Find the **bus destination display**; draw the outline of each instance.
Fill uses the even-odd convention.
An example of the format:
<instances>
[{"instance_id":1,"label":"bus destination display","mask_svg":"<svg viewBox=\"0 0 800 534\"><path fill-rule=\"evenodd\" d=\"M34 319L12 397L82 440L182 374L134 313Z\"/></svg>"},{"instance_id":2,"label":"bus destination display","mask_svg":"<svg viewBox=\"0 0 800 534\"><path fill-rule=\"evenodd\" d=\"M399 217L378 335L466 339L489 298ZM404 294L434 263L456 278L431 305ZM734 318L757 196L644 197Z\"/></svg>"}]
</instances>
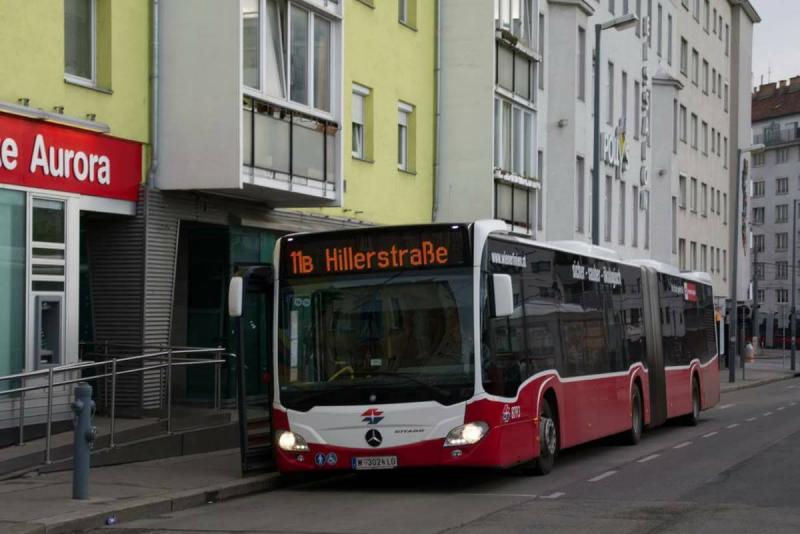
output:
<instances>
[{"instance_id":1,"label":"bus destination display","mask_svg":"<svg viewBox=\"0 0 800 534\"><path fill-rule=\"evenodd\" d=\"M282 262L282 276L287 277L298 277L319 275L365 273L465 265L469 264L469 241L466 227L455 225L399 229L395 232L385 230L378 232L373 230L340 232L307 236L290 236L283 241Z\"/></svg>"}]
</instances>

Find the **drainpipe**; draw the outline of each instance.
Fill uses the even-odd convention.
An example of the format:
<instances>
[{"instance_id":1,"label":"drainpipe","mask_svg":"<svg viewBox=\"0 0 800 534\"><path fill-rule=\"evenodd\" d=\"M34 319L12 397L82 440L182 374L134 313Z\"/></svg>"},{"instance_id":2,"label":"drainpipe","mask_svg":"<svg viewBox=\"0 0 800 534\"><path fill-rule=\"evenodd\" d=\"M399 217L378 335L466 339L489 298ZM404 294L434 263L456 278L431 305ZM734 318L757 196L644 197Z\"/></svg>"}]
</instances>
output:
<instances>
[{"instance_id":1,"label":"drainpipe","mask_svg":"<svg viewBox=\"0 0 800 534\"><path fill-rule=\"evenodd\" d=\"M435 137L435 155L433 185L432 222L436 221L438 210L439 178L440 172L440 157L441 151L440 147L441 137L441 49L441 18L442 4L441 0L437 0L436 7L436 54L435 77L436 88Z\"/></svg>"},{"instance_id":2,"label":"drainpipe","mask_svg":"<svg viewBox=\"0 0 800 534\"><path fill-rule=\"evenodd\" d=\"M159 0L152 0L151 5L152 28L151 47L150 102L151 102L150 117L150 135L151 159L148 171L147 182L149 188L155 188L155 178L158 165L158 100L159 91L158 87L159 77Z\"/></svg>"}]
</instances>

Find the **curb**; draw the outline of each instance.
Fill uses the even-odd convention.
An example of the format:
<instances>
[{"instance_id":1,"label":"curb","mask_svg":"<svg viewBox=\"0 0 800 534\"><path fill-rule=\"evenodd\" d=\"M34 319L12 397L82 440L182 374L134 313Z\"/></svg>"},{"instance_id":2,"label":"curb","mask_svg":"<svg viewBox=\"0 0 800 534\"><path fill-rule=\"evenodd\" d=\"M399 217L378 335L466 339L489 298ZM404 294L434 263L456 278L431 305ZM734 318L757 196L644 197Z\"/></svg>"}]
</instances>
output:
<instances>
[{"instance_id":1,"label":"curb","mask_svg":"<svg viewBox=\"0 0 800 534\"><path fill-rule=\"evenodd\" d=\"M80 532L104 527L108 518L114 516L117 524L123 522L174 512L262 492L270 492L282 486L278 473L270 473L204 487L163 494L158 496L137 498L124 502L114 503L88 513L84 510L15 525L9 532L16 534L46 534Z\"/></svg>"},{"instance_id":2,"label":"curb","mask_svg":"<svg viewBox=\"0 0 800 534\"><path fill-rule=\"evenodd\" d=\"M776 382L797 378L800 374L787 374L779 376L761 379L748 383L735 383L735 385L725 388L721 388L720 394L724 394L736 391L756 387Z\"/></svg>"}]
</instances>

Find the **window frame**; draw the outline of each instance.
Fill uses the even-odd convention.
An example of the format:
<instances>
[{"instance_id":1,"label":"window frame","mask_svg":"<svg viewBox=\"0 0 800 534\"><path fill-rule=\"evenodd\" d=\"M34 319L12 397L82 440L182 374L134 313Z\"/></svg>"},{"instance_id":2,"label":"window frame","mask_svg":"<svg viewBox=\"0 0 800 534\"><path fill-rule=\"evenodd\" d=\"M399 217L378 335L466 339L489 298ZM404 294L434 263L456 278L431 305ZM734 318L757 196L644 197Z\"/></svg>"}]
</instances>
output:
<instances>
[{"instance_id":1,"label":"window frame","mask_svg":"<svg viewBox=\"0 0 800 534\"><path fill-rule=\"evenodd\" d=\"M400 101L397 105L398 117L397 125L398 139L398 154L397 169L403 172L413 173L414 171L411 165L411 138L412 140L411 131L414 110L414 106L405 102ZM405 124L402 123L402 119L405 119Z\"/></svg>"},{"instance_id":2,"label":"window frame","mask_svg":"<svg viewBox=\"0 0 800 534\"><path fill-rule=\"evenodd\" d=\"M90 45L90 51L91 59L90 63L91 69L91 77L87 78L66 72L66 60L64 63L64 80L74 84L81 85L93 88L97 87L97 13L96 4L97 0L85 0L90 2L90 26L91 30ZM66 49L67 36L65 30L64 37L64 45ZM65 22L66 20L66 12L65 14Z\"/></svg>"}]
</instances>

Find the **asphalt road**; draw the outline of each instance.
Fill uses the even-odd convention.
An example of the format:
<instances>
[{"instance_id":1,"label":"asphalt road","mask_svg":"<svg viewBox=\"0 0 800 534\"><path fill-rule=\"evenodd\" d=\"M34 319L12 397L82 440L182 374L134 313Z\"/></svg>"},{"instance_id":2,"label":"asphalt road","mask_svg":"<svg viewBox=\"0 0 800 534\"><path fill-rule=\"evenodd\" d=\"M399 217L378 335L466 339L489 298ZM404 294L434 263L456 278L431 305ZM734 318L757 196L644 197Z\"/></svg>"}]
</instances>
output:
<instances>
[{"instance_id":1,"label":"asphalt road","mask_svg":"<svg viewBox=\"0 0 800 534\"><path fill-rule=\"evenodd\" d=\"M647 432L638 447L623 446L610 439L562 452L552 473L545 477L530 477L514 471L435 471L383 473L369 477L348 475L326 480L317 480L292 488L120 525L111 530L141 533L158 532L361 533L428 532L487 533L537 532L598 533L800 533L800 380L788 380L724 395L719 406L705 413L698 427L671 425Z\"/></svg>"}]
</instances>

